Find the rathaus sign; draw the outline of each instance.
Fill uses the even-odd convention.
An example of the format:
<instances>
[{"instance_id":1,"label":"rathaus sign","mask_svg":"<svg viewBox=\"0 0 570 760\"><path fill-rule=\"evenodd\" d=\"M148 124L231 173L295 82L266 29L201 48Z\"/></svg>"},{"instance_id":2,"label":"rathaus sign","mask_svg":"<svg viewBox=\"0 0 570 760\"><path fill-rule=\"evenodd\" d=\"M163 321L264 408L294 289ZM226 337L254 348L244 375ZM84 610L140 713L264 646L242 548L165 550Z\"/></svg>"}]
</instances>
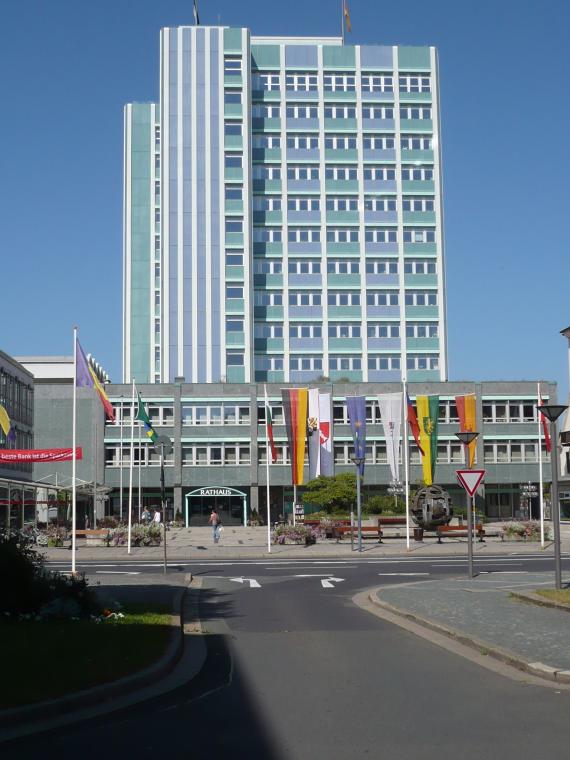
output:
<instances>
[{"instance_id":1,"label":"rathaus sign","mask_svg":"<svg viewBox=\"0 0 570 760\"><path fill-rule=\"evenodd\" d=\"M204 496L232 496L235 492L230 488L203 488L195 495Z\"/></svg>"}]
</instances>

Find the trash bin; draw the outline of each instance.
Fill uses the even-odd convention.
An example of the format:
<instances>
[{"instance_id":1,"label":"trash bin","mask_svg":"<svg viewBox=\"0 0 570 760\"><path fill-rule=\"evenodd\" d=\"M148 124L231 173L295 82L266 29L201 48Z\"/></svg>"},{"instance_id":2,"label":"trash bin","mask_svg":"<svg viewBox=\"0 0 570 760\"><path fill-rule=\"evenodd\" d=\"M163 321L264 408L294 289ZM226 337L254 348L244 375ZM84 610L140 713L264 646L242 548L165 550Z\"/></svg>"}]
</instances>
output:
<instances>
[{"instance_id":1,"label":"trash bin","mask_svg":"<svg viewBox=\"0 0 570 760\"><path fill-rule=\"evenodd\" d=\"M423 541L423 537L424 529L420 527L414 527L413 532L415 541L421 542Z\"/></svg>"}]
</instances>

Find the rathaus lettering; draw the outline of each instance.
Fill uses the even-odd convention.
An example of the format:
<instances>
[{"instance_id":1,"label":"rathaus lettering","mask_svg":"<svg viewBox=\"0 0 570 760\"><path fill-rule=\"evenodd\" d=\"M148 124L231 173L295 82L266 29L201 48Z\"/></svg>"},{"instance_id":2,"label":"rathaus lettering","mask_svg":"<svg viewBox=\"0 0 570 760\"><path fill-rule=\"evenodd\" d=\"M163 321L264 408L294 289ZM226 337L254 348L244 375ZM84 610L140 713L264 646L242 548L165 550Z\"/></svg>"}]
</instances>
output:
<instances>
[{"instance_id":1,"label":"rathaus lettering","mask_svg":"<svg viewBox=\"0 0 570 760\"><path fill-rule=\"evenodd\" d=\"M223 488L212 488L208 489L200 489L200 496L227 496L232 495L231 489Z\"/></svg>"}]
</instances>

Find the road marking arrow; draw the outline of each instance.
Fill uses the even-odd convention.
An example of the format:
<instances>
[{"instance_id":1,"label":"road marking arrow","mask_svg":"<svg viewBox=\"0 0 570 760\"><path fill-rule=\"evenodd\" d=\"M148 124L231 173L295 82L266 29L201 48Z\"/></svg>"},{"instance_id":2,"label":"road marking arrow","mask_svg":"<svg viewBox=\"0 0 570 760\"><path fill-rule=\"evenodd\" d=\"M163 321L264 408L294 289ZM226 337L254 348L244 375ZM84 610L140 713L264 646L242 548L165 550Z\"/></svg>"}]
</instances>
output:
<instances>
[{"instance_id":1,"label":"road marking arrow","mask_svg":"<svg viewBox=\"0 0 570 760\"><path fill-rule=\"evenodd\" d=\"M337 583L342 582L346 579L343 579L330 577L326 579L321 579L321 583L324 589L325 588L334 588L334 583Z\"/></svg>"},{"instance_id":2,"label":"road marking arrow","mask_svg":"<svg viewBox=\"0 0 570 760\"><path fill-rule=\"evenodd\" d=\"M250 584L250 588L259 588L261 587L259 583L255 579L247 578L239 577L241 578L232 578L228 580L242 584L245 582Z\"/></svg>"}]
</instances>

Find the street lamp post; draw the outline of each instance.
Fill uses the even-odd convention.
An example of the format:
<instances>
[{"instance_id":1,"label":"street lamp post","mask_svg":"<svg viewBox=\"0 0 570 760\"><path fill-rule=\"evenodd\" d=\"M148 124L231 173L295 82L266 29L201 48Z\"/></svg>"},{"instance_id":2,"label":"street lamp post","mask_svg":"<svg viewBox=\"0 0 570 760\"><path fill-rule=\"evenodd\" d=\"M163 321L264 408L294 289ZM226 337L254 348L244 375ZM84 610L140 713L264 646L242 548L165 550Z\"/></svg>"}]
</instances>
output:
<instances>
[{"instance_id":1,"label":"street lamp post","mask_svg":"<svg viewBox=\"0 0 570 760\"><path fill-rule=\"evenodd\" d=\"M397 480L393 480L388 487L387 491L389 494L394 496L395 506L397 512L397 497L403 495L405 491L404 487L401 481Z\"/></svg>"},{"instance_id":2,"label":"street lamp post","mask_svg":"<svg viewBox=\"0 0 570 760\"><path fill-rule=\"evenodd\" d=\"M361 501L361 477L360 470L362 465L365 461L365 457L360 457L356 456L351 458L351 461L355 464L356 468L357 494L357 524L358 546L358 551L362 553L362 524Z\"/></svg>"},{"instance_id":3,"label":"street lamp post","mask_svg":"<svg viewBox=\"0 0 570 760\"><path fill-rule=\"evenodd\" d=\"M552 474L551 497L551 516L553 525L554 539L555 571L555 585L558 590L562 589L561 566L560 518L560 509L558 493L558 454L559 450L556 423L557 419L569 408L564 405L547 404L549 405L537 405L538 414L542 414L550 421L551 427L551 438L552 442L551 451L551 466Z\"/></svg>"},{"instance_id":4,"label":"street lamp post","mask_svg":"<svg viewBox=\"0 0 570 760\"><path fill-rule=\"evenodd\" d=\"M164 573L167 573L167 547L166 543L167 539L166 510L165 485L164 474L164 460L165 456L171 453L173 448L170 438L166 436L158 436L155 440L154 445L155 451L160 454L160 480L161 500L162 516L164 536Z\"/></svg>"},{"instance_id":5,"label":"street lamp post","mask_svg":"<svg viewBox=\"0 0 570 760\"><path fill-rule=\"evenodd\" d=\"M468 574L471 579L474 577L473 559L473 511L475 503L475 496L470 496L466 490L467 508L468 551ZM466 468L471 470L470 463L470 458L469 445L478 438L479 433L472 431L467 431L463 432L458 432L455 434L458 439L465 447L466 459Z\"/></svg>"},{"instance_id":6,"label":"street lamp post","mask_svg":"<svg viewBox=\"0 0 570 760\"><path fill-rule=\"evenodd\" d=\"M531 520L532 519L531 508L531 500L538 495L538 490L535 484L529 481L528 483L523 483L519 485L520 495L525 501L527 506L528 512L528 519Z\"/></svg>"}]
</instances>

